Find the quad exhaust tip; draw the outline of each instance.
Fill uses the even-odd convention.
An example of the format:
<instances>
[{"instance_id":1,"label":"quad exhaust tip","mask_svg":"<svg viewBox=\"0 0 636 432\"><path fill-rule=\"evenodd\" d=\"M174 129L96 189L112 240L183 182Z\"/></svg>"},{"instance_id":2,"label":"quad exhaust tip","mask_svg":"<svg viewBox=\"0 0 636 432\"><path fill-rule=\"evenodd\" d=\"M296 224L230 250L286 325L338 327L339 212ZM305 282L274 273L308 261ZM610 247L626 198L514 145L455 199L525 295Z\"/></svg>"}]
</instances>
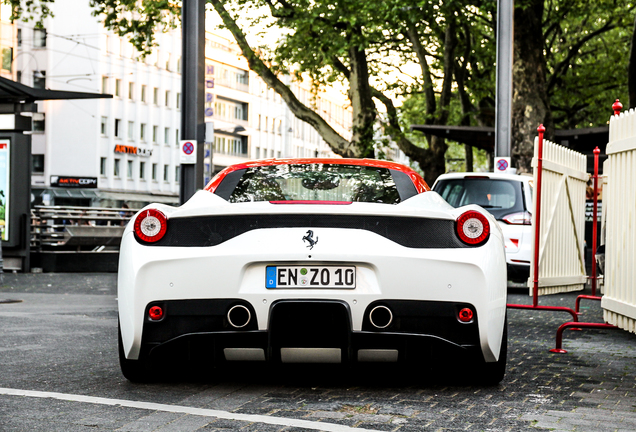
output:
<instances>
[{"instance_id":1,"label":"quad exhaust tip","mask_svg":"<svg viewBox=\"0 0 636 432\"><path fill-rule=\"evenodd\" d=\"M235 328L239 329L244 327L250 322L251 318L251 314L248 308L243 305L234 305L227 313L227 320L230 325Z\"/></svg>"},{"instance_id":2,"label":"quad exhaust tip","mask_svg":"<svg viewBox=\"0 0 636 432\"><path fill-rule=\"evenodd\" d=\"M379 329L383 329L387 327L392 323L393 317L391 310L388 307L380 305L373 308L369 314L369 318L371 323L374 327Z\"/></svg>"}]
</instances>

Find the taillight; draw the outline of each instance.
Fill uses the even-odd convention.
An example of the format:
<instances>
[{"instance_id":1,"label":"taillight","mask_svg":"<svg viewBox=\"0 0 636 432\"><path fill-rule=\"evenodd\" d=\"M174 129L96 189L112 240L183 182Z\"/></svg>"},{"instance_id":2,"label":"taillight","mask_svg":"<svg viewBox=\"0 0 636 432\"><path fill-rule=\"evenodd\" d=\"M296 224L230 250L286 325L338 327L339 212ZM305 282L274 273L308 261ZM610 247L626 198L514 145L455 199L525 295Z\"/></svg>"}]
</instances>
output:
<instances>
[{"instance_id":1,"label":"taillight","mask_svg":"<svg viewBox=\"0 0 636 432\"><path fill-rule=\"evenodd\" d=\"M161 239L165 235L167 228L167 218L161 211L154 209L149 209L143 211L137 215L134 225L134 231L138 238L146 242L155 242Z\"/></svg>"},{"instance_id":2,"label":"taillight","mask_svg":"<svg viewBox=\"0 0 636 432\"><path fill-rule=\"evenodd\" d=\"M476 246L485 243L489 236L490 230L490 226L486 216L476 211L467 211L460 216L457 220L457 232L461 240L470 245Z\"/></svg>"},{"instance_id":3,"label":"taillight","mask_svg":"<svg viewBox=\"0 0 636 432\"><path fill-rule=\"evenodd\" d=\"M503 217L502 219L505 223L513 225L532 225L532 218L530 213L526 211L527 212L521 212L509 214Z\"/></svg>"}]
</instances>

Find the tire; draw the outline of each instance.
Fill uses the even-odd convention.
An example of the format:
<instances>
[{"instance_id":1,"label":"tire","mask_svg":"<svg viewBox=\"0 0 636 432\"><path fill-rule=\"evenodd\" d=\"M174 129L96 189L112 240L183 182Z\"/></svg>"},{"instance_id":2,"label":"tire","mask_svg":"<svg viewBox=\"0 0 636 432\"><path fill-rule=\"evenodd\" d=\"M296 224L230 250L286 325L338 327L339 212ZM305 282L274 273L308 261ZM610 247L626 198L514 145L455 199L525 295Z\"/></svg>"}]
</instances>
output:
<instances>
[{"instance_id":1,"label":"tire","mask_svg":"<svg viewBox=\"0 0 636 432\"><path fill-rule=\"evenodd\" d=\"M120 325L118 322L118 347L120 368L124 377L131 382L147 382L151 380L151 371L148 362L142 359L136 360L127 359L124 352Z\"/></svg>"},{"instance_id":2,"label":"tire","mask_svg":"<svg viewBox=\"0 0 636 432\"><path fill-rule=\"evenodd\" d=\"M481 376L476 377L480 383L487 385L496 385L501 382L504 378L507 360L507 338L508 330L507 313L505 318L500 351L498 361L491 363L484 363L481 369Z\"/></svg>"}]
</instances>

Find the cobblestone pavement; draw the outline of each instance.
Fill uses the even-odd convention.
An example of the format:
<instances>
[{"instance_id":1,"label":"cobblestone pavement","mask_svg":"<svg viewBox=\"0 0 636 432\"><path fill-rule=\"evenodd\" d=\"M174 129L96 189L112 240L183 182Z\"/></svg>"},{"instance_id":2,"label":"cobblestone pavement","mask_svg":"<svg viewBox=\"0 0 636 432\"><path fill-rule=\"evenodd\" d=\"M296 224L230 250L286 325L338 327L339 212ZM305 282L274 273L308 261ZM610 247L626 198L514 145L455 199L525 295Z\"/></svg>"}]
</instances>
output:
<instances>
[{"instance_id":1,"label":"cobblestone pavement","mask_svg":"<svg viewBox=\"0 0 636 432\"><path fill-rule=\"evenodd\" d=\"M7 274L0 290L0 299L14 299L22 302L0 304L0 431L226 431L231 430L252 431L367 430L390 431L517 431L530 430L587 431L636 431L636 336L620 330L565 331L564 346L568 354L550 354L557 326L570 319L570 314L509 309L509 356L507 376L499 386L483 387L451 383L444 377L419 376L394 369L366 369L347 371L315 367L226 369L183 379L141 385L128 383L119 372L116 349L117 323L114 274ZM599 302L585 301L581 321L602 322ZM576 293L541 298L540 304L573 307ZM510 293L509 303L531 303L527 293ZM39 395L12 395L8 389L39 391ZM108 398L91 403L76 400L83 395ZM161 404L149 406L138 402Z\"/></svg>"}]
</instances>

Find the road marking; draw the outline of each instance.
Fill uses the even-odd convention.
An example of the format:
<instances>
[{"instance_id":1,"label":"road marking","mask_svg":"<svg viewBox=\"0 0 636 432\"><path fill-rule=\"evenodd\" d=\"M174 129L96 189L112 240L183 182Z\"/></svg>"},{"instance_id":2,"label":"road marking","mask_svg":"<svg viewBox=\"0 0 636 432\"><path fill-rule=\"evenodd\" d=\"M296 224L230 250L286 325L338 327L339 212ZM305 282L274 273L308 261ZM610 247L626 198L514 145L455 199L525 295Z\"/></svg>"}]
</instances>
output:
<instances>
[{"instance_id":1,"label":"road marking","mask_svg":"<svg viewBox=\"0 0 636 432\"><path fill-rule=\"evenodd\" d=\"M259 415L235 413L226 411L165 404L88 396L51 392L46 392L5 388L0 388L0 395L6 395L41 398L49 398L58 400L124 407L195 415L230 420L245 421L255 423L262 423L275 425L296 427L329 432L378 432L372 430L352 427L330 423L296 419Z\"/></svg>"}]
</instances>

